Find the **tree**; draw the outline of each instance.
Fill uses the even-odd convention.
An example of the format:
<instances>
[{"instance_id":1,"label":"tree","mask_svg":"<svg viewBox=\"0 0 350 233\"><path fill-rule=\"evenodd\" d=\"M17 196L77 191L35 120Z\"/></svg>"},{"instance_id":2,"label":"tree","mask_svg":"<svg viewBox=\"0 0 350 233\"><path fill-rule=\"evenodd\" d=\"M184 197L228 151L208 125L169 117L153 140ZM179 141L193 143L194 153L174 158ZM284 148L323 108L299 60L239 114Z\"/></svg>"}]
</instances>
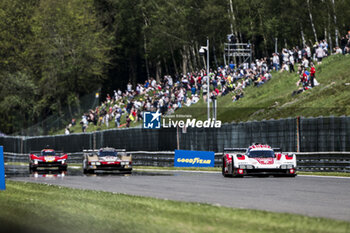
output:
<instances>
[{"instance_id":1,"label":"tree","mask_svg":"<svg viewBox=\"0 0 350 233\"><path fill-rule=\"evenodd\" d=\"M47 0L41 1L34 16L32 29L35 36L35 40L32 53L36 58L40 72L38 83L40 82L43 106L49 106L51 110L60 111L62 104L66 103L68 96L75 95L78 101L81 94L88 93L95 90L105 76L105 67L108 66L110 60L109 53L111 46L110 42L113 38L109 35L105 33L102 27L97 20L92 0L72 0L68 1L62 0Z\"/></svg>"}]
</instances>

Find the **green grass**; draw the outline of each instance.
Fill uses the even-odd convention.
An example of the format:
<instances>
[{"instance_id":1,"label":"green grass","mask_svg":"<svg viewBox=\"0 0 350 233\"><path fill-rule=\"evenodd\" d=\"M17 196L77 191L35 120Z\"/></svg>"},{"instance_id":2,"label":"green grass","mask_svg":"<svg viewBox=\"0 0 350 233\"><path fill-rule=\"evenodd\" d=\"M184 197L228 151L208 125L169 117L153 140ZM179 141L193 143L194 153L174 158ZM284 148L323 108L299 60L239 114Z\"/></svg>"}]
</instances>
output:
<instances>
[{"instance_id":1,"label":"green grass","mask_svg":"<svg viewBox=\"0 0 350 233\"><path fill-rule=\"evenodd\" d=\"M346 177L350 177L350 173L340 172L304 172L298 171L297 173L300 175L307 175L324 176L329 176Z\"/></svg>"},{"instance_id":2,"label":"green grass","mask_svg":"<svg viewBox=\"0 0 350 233\"><path fill-rule=\"evenodd\" d=\"M115 124L114 119L113 120L109 122L109 126L108 128L105 124L97 125L95 127L95 125L91 123L89 124L87 130L86 128L86 132L93 132L98 131L111 129L115 129L116 128ZM79 124L79 123L70 128L71 133L82 133L82 125ZM60 130L51 132L50 135L63 134L65 134L65 128L61 129ZM141 123L141 121L137 121L139 122L132 122L130 123L130 127L135 127L140 125ZM126 115L123 115L121 120L121 124L125 124L126 123L125 116ZM127 128L124 126L120 128Z\"/></svg>"},{"instance_id":3,"label":"green grass","mask_svg":"<svg viewBox=\"0 0 350 233\"><path fill-rule=\"evenodd\" d=\"M274 72L270 81L259 87L250 86L245 89L245 97L236 102L232 102L232 94L218 98L218 119L224 122L261 120L266 119L275 119L302 116L306 117L350 115L350 84L350 56L335 55L324 60L323 64L316 67L316 78L320 85L312 89L292 97L292 92L299 88L295 85L299 79L296 73L290 74L289 72L279 73ZM189 107L185 107L177 111L178 114L190 114L193 118L202 119L206 119L206 113L207 109L206 104L202 102Z\"/></svg>"},{"instance_id":4,"label":"green grass","mask_svg":"<svg viewBox=\"0 0 350 233\"><path fill-rule=\"evenodd\" d=\"M306 117L350 115L350 77L350 56L335 55L323 60L323 64L316 66L316 78L320 85L312 89L292 97L292 92L300 88L295 85L299 79L298 74L286 72L282 73L273 72L271 80L258 88L251 86L244 89L245 97L236 102L232 102L232 93L218 99L218 119L224 122L232 122L247 121L284 118L301 116ZM207 118L207 104L201 99L198 103L189 107L185 106L175 112L175 114L190 115L194 118L204 120ZM116 128L112 120L108 129L105 125L100 126L88 125L87 132L97 131ZM71 128L72 133L82 133L81 125L78 124ZM49 133L52 134L64 134L64 129ZM140 126L141 122L132 122L130 127ZM121 124L125 124L125 116L123 116Z\"/></svg>"},{"instance_id":5,"label":"green grass","mask_svg":"<svg viewBox=\"0 0 350 233\"><path fill-rule=\"evenodd\" d=\"M349 232L350 228L349 222L328 219L308 217L299 215L275 213L263 211L235 209L204 204L190 203L172 201L95 191L80 190L40 184L7 181L7 191L0 192L0 225L2 232L84 232L217 232L265 232L269 233L294 232L320 233L325 232Z\"/></svg>"}]
</instances>

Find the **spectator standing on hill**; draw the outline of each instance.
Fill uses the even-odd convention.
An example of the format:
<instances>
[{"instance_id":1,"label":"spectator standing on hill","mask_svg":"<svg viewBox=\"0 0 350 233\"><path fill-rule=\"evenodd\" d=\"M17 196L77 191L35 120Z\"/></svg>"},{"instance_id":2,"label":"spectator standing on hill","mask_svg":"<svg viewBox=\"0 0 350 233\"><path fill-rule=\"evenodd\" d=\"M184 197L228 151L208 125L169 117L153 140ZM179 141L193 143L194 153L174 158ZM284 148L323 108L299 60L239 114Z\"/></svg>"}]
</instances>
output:
<instances>
[{"instance_id":1,"label":"spectator standing on hill","mask_svg":"<svg viewBox=\"0 0 350 233\"><path fill-rule=\"evenodd\" d=\"M347 44L345 48L346 52L346 54L349 54L350 52L350 36L346 35L348 36L346 37L348 41L347 40Z\"/></svg>"},{"instance_id":2,"label":"spectator standing on hill","mask_svg":"<svg viewBox=\"0 0 350 233\"><path fill-rule=\"evenodd\" d=\"M127 90L130 94L132 91L132 83L131 85L130 80L127 85Z\"/></svg>"},{"instance_id":3,"label":"spectator standing on hill","mask_svg":"<svg viewBox=\"0 0 350 233\"><path fill-rule=\"evenodd\" d=\"M311 55L312 56L310 47L306 45L305 47L307 47L305 49L307 58L310 62L311 59Z\"/></svg>"},{"instance_id":4,"label":"spectator standing on hill","mask_svg":"<svg viewBox=\"0 0 350 233\"><path fill-rule=\"evenodd\" d=\"M302 65L306 70L309 66L309 60L305 57L304 56L302 63Z\"/></svg>"},{"instance_id":5,"label":"spectator standing on hill","mask_svg":"<svg viewBox=\"0 0 350 233\"><path fill-rule=\"evenodd\" d=\"M82 126L82 132L86 132L87 126L88 128L88 123L87 116L84 114L82 117L82 121L80 123Z\"/></svg>"},{"instance_id":6,"label":"spectator standing on hill","mask_svg":"<svg viewBox=\"0 0 350 233\"><path fill-rule=\"evenodd\" d=\"M297 53L297 59L298 57L297 62L300 63L302 62L302 50L298 50Z\"/></svg>"},{"instance_id":7,"label":"spectator standing on hill","mask_svg":"<svg viewBox=\"0 0 350 233\"><path fill-rule=\"evenodd\" d=\"M129 116L127 116L126 121L126 127L129 128L130 126L130 124L131 120Z\"/></svg>"},{"instance_id":8,"label":"spectator standing on hill","mask_svg":"<svg viewBox=\"0 0 350 233\"><path fill-rule=\"evenodd\" d=\"M65 135L69 135L70 133L69 127L66 127L65 130Z\"/></svg>"},{"instance_id":9,"label":"spectator standing on hill","mask_svg":"<svg viewBox=\"0 0 350 233\"><path fill-rule=\"evenodd\" d=\"M289 67L290 73L295 72L294 65L295 61L294 60L293 52L291 51L290 50L289 63Z\"/></svg>"},{"instance_id":10,"label":"spectator standing on hill","mask_svg":"<svg viewBox=\"0 0 350 233\"><path fill-rule=\"evenodd\" d=\"M230 69L233 71L235 67L235 65L232 60L229 65Z\"/></svg>"},{"instance_id":11,"label":"spectator standing on hill","mask_svg":"<svg viewBox=\"0 0 350 233\"><path fill-rule=\"evenodd\" d=\"M121 120L122 111L121 108L118 107L116 110L115 117L115 126L119 128Z\"/></svg>"},{"instance_id":12,"label":"spectator standing on hill","mask_svg":"<svg viewBox=\"0 0 350 233\"><path fill-rule=\"evenodd\" d=\"M309 85L312 87L314 87L314 82L316 70L314 65L315 64L311 63L310 76Z\"/></svg>"},{"instance_id":13,"label":"spectator standing on hill","mask_svg":"<svg viewBox=\"0 0 350 233\"><path fill-rule=\"evenodd\" d=\"M323 42L322 48L324 51L324 56L322 57L327 57L328 55L328 44L326 39L325 39L321 42Z\"/></svg>"},{"instance_id":14,"label":"spectator standing on hill","mask_svg":"<svg viewBox=\"0 0 350 233\"><path fill-rule=\"evenodd\" d=\"M318 64L322 64L322 60L324 56L324 50L321 45L316 49L316 55Z\"/></svg>"},{"instance_id":15,"label":"spectator standing on hill","mask_svg":"<svg viewBox=\"0 0 350 233\"><path fill-rule=\"evenodd\" d=\"M280 64L279 56L275 53L273 53L273 58L272 59L273 63L273 67L277 72L279 69L279 62Z\"/></svg>"},{"instance_id":16,"label":"spectator standing on hill","mask_svg":"<svg viewBox=\"0 0 350 233\"><path fill-rule=\"evenodd\" d=\"M156 84L157 84L156 80L153 78L151 78L151 82L150 83L153 88L156 88Z\"/></svg>"},{"instance_id":17,"label":"spectator standing on hill","mask_svg":"<svg viewBox=\"0 0 350 233\"><path fill-rule=\"evenodd\" d=\"M347 44L347 40L345 36L344 35L341 39L341 44L342 54L345 55L346 50L345 49Z\"/></svg>"},{"instance_id":18,"label":"spectator standing on hill","mask_svg":"<svg viewBox=\"0 0 350 233\"><path fill-rule=\"evenodd\" d=\"M207 100L207 89L208 87L206 82L204 82L202 86L203 92L203 101L206 102Z\"/></svg>"}]
</instances>

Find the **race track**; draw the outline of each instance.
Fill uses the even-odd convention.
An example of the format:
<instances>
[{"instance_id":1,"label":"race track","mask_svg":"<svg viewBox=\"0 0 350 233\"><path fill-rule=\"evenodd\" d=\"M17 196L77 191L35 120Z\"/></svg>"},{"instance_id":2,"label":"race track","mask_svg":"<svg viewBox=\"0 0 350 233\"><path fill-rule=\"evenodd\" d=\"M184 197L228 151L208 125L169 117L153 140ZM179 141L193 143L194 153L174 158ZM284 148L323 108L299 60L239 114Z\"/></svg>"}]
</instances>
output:
<instances>
[{"instance_id":1,"label":"race track","mask_svg":"<svg viewBox=\"0 0 350 233\"><path fill-rule=\"evenodd\" d=\"M90 175L86 176L81 174L80 170L76 169L72 169L63 177L43 177L39 174L36 178L33 175L28 177L20 176L11 176L7 177L12 180L51 184L82 189L99 190L165 199L183 201L208 203L216 205L239 208L243 208L265 210L277 212L285 212L350 221L350 178L336 178L299 176L295 178L275 178L271 177L265 178L254 177L240 178L223 178L221 174L216 172L209 173L193 172L169 171L137 171L132 175L120 175L110 174Z\"/></svg>"}]
</instances>

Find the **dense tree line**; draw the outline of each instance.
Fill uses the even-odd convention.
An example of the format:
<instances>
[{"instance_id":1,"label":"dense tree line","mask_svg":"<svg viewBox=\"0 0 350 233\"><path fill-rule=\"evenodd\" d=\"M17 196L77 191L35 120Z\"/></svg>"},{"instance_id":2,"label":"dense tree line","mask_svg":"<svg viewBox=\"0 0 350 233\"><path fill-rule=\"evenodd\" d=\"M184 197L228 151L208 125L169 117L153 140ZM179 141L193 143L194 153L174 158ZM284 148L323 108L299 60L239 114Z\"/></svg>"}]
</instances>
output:
<instances>
[{"instance_id":1,"label":"dense tree line","mask_svg":"<svg viewBox=\"0 0 350 233\"><path fill-rule=\"evenodd\" d=\"M204 58L200 57L198 51L201 45L205 45L207 37L210 41L211 67L223 64L223 44L227 39L227 34L234 34L238 42L251 42L255 57L269 56L274 49L275 38L277 38L279 48L313 43L317 40L326 39L332 47L337 46L341 35L350 29L350 1L342 0L173 0L0 0L0 131L10 133L39 121L52 113L60 113L64 106L77 106L80 97L101 87L107 93L119 87L123 88L129 80L133 83L141 82L148 77L154 77L158 79L164 74L180 75L205 66Z\"/></svg>"}]
</instances>

